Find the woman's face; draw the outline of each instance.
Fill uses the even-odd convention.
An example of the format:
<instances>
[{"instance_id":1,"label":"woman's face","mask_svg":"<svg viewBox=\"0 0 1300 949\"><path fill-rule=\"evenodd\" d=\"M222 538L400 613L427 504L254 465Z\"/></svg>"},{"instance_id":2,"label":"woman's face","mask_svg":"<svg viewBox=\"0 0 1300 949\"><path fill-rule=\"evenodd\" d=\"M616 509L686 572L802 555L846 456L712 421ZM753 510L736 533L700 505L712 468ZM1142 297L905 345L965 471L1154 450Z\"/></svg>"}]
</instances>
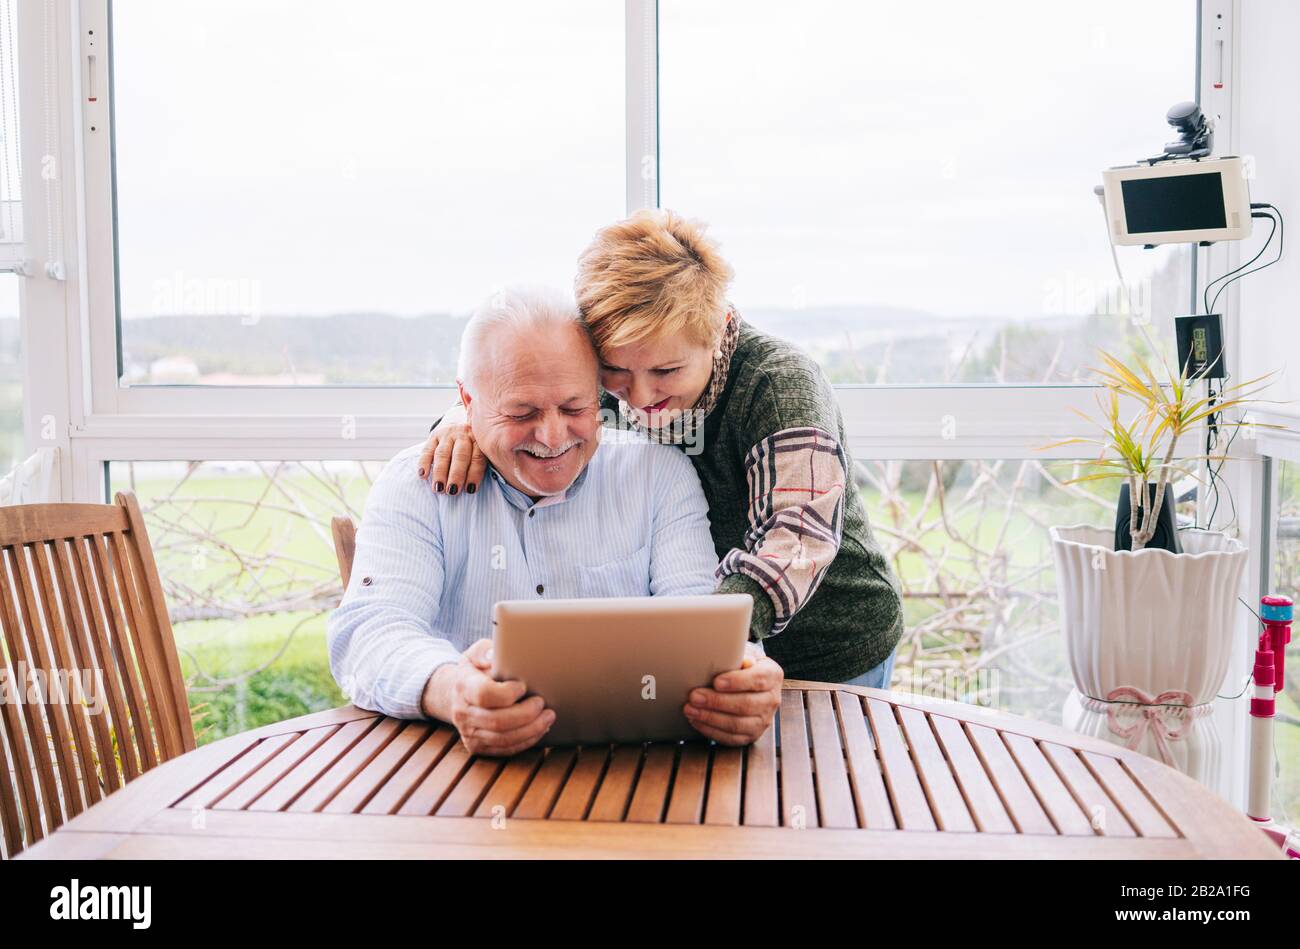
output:
<instances>
[{"instance_id":1,"label":"woman's face","mask_svg":"<svg viewBox=\"0 0 1300 949\"><path fill-rule=\"evenodd\" d=\"M635 344L608 348L601 353L601 382L604 388L630 405L639 424L656 428L670 424L682 411L690 409L700 398L710 378L715 347L683 338L652 338Z\"/></svg>"}]
</instances>

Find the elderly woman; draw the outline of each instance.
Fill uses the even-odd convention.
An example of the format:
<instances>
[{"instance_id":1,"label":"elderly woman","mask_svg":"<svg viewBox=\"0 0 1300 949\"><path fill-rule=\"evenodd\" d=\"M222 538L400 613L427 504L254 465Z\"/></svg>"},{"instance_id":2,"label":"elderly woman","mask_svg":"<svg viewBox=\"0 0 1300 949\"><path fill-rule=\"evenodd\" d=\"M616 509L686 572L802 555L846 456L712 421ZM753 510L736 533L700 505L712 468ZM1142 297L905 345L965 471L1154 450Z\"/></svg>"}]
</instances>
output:
<instances>
[{"instance_id":1,"label":"elderly woman","mask_svg":"<svg viewBox=\"0 0 1300 949\"><path fill-rule=\"evenodd\" d=\"M578 306L599 350L605 412L611 424L643 431L652 439L682 446L693 461L708 500L712 536L718 557L717 593L749 593L754 599L751 635L790 677L887 688L903 623L899 586L870 529L862 500L854 485L841 414L832 390L816 363L793 346L750 327L726 298L733 272L701 225L666 210L641 211L600 231L580 259L575 285ZM461 414L445 417L431 433L419 469L437 491L475 491L485 467Z\"/></svg>"}]
</instances>

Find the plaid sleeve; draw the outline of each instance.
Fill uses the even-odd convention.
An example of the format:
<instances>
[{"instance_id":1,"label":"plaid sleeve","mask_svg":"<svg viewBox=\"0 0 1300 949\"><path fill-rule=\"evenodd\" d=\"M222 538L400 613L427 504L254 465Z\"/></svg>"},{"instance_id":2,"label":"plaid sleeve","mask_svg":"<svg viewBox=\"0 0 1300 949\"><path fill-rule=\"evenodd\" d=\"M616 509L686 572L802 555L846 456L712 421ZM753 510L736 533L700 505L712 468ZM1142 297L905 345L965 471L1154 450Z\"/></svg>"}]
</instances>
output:
<instances>
[{"instance_id":1,"label":"plaid sleeve","mask_svg":"<svg viewBox=\"0 0 1300 949\"><path fill-rule=\"evenodd\" d=\"M746 457L745 468L748 485L748 529L744 538L745 549L734 548L724 556L715 574L719 581L738 574L751 578L769 595L775 611L771 636L780 633L816 590L841 545L847 465L845 453L835 437L817 427L795 427L781 430L755 444Z\"/></svg>"}]
</instances>

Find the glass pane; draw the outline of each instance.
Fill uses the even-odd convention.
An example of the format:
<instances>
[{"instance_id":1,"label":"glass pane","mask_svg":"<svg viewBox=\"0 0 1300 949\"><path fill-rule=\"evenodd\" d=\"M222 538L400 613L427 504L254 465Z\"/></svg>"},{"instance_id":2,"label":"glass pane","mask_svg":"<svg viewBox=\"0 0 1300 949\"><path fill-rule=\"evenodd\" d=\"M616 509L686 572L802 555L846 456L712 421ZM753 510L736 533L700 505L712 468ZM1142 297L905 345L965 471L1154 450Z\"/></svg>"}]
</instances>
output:
<instances>
[{"instance_id":1,"label":"glass pane","mask_svg":"<svg viewBox=\"0 0 1300 949\"><path fill-rule=\"evenodd\" d=\"M905 632L896 654L895 685L935 696L997 708L1060 724L1062 705L1073 684L1057 622L1057 598L1048 526L1082 524L1113 525L1118 486L1060 485L1081 471L1074 463L1025 460L964 461L874 461L857 463L857 477L877 540L891 558L904 591Z\"/></svg>"},{"instance_id":2,"label":"glass pane","mask_svg":"<svg viewBox=\"0 0 1300 949\"><path fill-rule=\"evenodd\" d=\"M324 633L325 617L343 594L330 529L330 518L345 514L358 523L368 488L384 465L378 462L207 462L115 462L108 465L111 491L134 490L143 511L177 641L197 737L202 743L288 718L346 704L329 670Z\"/></svg>"},{"instance_id":3,"label":"glass pane","mask_svg":"<svg viewBox=\"0 0 1300 949\"><path fill-rule=\"evenodd\" d=\"M997 709L1039 720L1122 746L1127 741L1113 730L1107 713L1088 710L1075 686L1064 636L1049 527L1088 524L1113 530L1119 484L1107 481L1064 485L1085 470L1083 464L1028 460L962 461L881 461L858 464L857 476L878 542L890 556L903 588L905 629L896 653L893 689ZM1229 772L1217 750L1236 738L1224 723L1235 716L1215 714L1197 718L1172 755L1178 768L1223 795L1237 794L1237 774ZM1190 521L1196 502L1189 497L1176 507L1181 519ZM1233 695L1240 689L1229 682L1222 694Z\"/></svg>"},{"instance_id":4,"label":"glass pane","mask_svg":"<svg viewBox=\"0 0 1300 949\"><path fill-rule=\"evenodd\" d=\"M414 4L400 1L267 3L250 0L130 0L113 6L116 176L123 371L129 383L422 384L452 382L462 316L500 285L519 281L570 287L576 258L596 229L624 213L624 5L603 0L546 4L509 0L464 4Z\"/></svg>"},{"instance_id":5,"label":"glass pane","mask_svg":"<svg viewBox=\"0 0 1300 949\"><path fill-rule=\"evenodd\" d=\"M1113 0L1067 5L1014 0L993 8L977 4L848 4L824 0L793 4L773 0L663 1L660 5L661 204L709 222L737 273L732 300L753 323L806 347L836 382L902 383L1071 381L1095 363L1098 344L1120 349L1137 334L1114 271L1101 207L1093 192L1103 168L1157 155L1173 136L1163 117L1171 104L1194 98L1196 0L1166 0L1138 5ZM1172 358L1172 315L1191 312L1190 253L1184 247L1119 250L1132 302Z\"/></svg>"},{"instance_id":6,"label":"glass pane","mask_svg":"<svg viewBox=\"0 0 1300 949\"><path fill-rule=\"evenodd\" d=\"M1293 632L1291 645L1287 648L1285 688L1278 695L1274 728L1274 748L1282 769L1273 786L1274 818L1294 828L1300 820L1300 637ZM1273 461L1278 487L1277 548L1275 553L1272 592L1288 596L1294 601L1300 601L1300 464L1289 461Z\"/></svg>"},{"instance_id":7,"label":"glass pane","mask_svg":"<svg viewBox=\"0 0 1300 949\"><path fill-rule=\"evenodd\" d=\"M23 381L21 355L21 340L19 320L19 277L12 274L0 274L0 477L24 458L23 407Z\"/></svg>"}]
</instances>

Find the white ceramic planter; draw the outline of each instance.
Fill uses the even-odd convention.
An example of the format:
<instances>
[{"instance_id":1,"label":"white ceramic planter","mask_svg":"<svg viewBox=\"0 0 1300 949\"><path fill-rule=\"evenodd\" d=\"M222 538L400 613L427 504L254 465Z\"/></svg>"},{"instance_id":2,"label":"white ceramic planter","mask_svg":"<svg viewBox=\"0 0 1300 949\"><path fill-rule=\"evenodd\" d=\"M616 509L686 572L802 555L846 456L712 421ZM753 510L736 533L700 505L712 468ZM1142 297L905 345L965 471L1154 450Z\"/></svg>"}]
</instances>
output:
<instances>
[{"instance_id":1,"label":"white ceramic planter","mask_svg":"<svg viewBox=\"0 0 1300 949\"><path fill-rule=\"evenodd\" d=\"M1184 530L1178 534L1185 552L1177 555L1165 550L1115 551L1113 530L1082 526L1050 528L1057 578L1061 626L1074 679L1081 694L1105 701L1119 687L1134 688L1153 698L1167 691L1188 692L1194 705L1212 701L1224 681L1234 636L1238 590L1249 553L1243 544L1218 532Z\"/></svg>"},{"instance_id":2,"label":"white ceramic planter","mask_svg":"<svg viewBox=\"0 0 1300 949\"><path fill-rule=\"evenodd\" d=\"M1189 712L1163 711L1159 722L1151 722L1128 738L1116 733L1114 719L1108 707L1103 711L1081 696L1077 690L1071 690L1063 705L1061 722L1074 732L1107 741L1121 747L1129 747L1156 760L1160 760L1226 796L1232 793L1223 768L1222 744L1211 707L1203 707L1208 714L1200 714L1200 709ZM1121 727L1133 725L1139 713L1127 708L1115 713ZM1171 736L1161 740L1157 732L1161 727Z\"/></svg>"}]
</instances>

